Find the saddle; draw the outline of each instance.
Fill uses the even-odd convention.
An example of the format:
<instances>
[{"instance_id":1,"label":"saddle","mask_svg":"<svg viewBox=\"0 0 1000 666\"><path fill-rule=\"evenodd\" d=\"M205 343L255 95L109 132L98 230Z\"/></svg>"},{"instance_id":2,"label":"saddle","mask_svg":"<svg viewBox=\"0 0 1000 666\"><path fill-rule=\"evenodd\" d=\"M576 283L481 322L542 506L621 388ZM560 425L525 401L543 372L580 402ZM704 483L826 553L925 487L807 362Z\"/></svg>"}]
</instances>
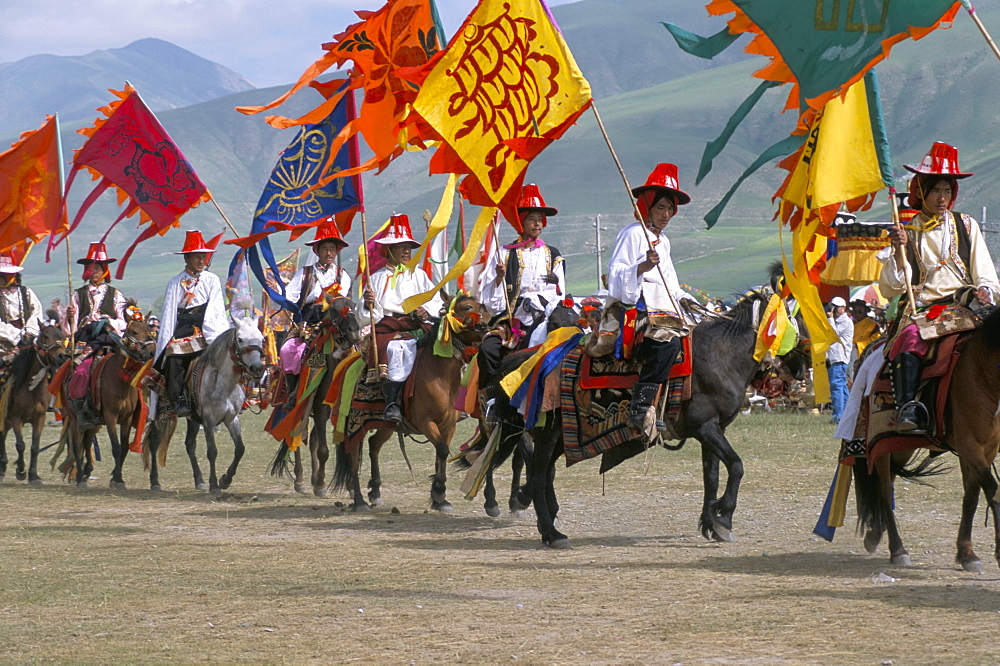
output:
<instances>
[{"instance_id":1,"label":"saddle","mask_svg":"<svg viewBox=\"0 0 1000 666\"><path fill-rule=\"evenodd\" d=\"M869 468L873 468L876 460L883 455L894 452L923 448L935 450L947 450L944 441L946 433L945 409L952 376L961 352L972 332L964 331L946 335L937 339L921 370L917 400L927 407L929 420L925 434L912 434L896 431L897 407L893 390L891 373L888 361L883 364L861 409L855 431L856 440L865 440Z\"/></svg>"}]
</instances>

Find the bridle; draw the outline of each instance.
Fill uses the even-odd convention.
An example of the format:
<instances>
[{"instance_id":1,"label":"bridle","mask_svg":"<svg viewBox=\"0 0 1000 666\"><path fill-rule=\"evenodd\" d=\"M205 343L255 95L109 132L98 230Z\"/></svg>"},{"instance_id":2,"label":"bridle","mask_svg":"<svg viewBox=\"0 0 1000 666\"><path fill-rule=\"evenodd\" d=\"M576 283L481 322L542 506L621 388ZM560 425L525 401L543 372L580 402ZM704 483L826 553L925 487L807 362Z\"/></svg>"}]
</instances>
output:
<instances>
[{"instance_id":1,"label":"bridle","mask_svg":"<svg viewBox=\"0 0 1000 666\"><path fill-rule=\"evenodd\" d=\"M243 382L249 385L255 380L249 366L243 358L247 353L258 352L263 360L264 354L264 350L261 344L251 344L240 348L239 342L238 329L232 329L233 331L231 344L228 346L230 358L234 365L234 371L239 374Z\"/></svg>"}]
</instances>

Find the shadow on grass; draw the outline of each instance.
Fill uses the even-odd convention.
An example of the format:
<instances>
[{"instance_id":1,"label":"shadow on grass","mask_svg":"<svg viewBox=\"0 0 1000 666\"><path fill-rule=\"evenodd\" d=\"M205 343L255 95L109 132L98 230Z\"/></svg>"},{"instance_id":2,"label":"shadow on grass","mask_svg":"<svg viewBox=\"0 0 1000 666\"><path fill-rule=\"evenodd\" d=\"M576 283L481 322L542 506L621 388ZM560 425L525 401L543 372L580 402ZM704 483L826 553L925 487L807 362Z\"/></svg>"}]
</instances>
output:
<instances>
[{"instance_id":1,"label":"shadow on grass","mask_svg":"<svg viewBox=\"0 0 1000 666\"><path fill-rule=\"evenodd\" d=\"M138 501L162 501L170 499L199 503L226 503L230 505L273 501L289 497L287 493L234 493L224 492L221 497L185 486L183 490L167 488L159 491L152 491L147 488L130 488L122 490L109 488L107 479L100 479L92 482L88 487L80 488L71 483L52 482L39 486L23 485L25 493L43 493L73 497L89 496L98 497L112 497Z\"/></svg>"}]
</instances>

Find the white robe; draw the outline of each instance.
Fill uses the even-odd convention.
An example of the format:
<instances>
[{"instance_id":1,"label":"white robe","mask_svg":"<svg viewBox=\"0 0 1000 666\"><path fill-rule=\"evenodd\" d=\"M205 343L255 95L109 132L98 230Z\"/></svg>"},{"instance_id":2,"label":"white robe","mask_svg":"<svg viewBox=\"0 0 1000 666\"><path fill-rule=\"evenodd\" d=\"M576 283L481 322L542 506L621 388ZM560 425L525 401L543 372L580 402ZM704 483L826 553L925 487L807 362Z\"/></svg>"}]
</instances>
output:
<instances>
[{"instance_id":1,"label":"white robe","mask_svg":"<svg viewBox=\"0 0 1000 666\"><path fill-rule=\"evenodd\" d=\"M564 262L560 256L552 267L552 272L558 280L557 284L549 284L543 279L549 274L548 259L548 251L543 247L517 249L517 257L522 266L518 296L510 305L513 310L518 297L526 301L512 314L527 326L533 325L536 313L544 311L546 307L539 299L543 299L548 303L563 298L566 293ZM505 295L507 285L506 280L497 277L497 265L509 258L509 252L503 249L503 254L497 253L492 255L479 279L480 299L493 317L506 312L507 306ZM506 271L516 271L518 267L506 266Z\"/></svg>"},{"instance_id":2,"label":"white robe","mask_svg":"<svg viewBox=\"0 0 1000 666\"><path fill-rule=\"evenodd\" d=\"M30 288L26 288L27 303L21 303L21 287L15 286L0 289L0 297L6 306L4 310L14 318L24 320L24 328L20 329L5 321L0 321L0 339L15 347L20 342L22 335L27 334L37 337L41 329L43 312L41 304L38 298ZM23 312L22 308L27 310L28 316Z\"/></svg>"},{"instance_id":3,"label":"white robe","mask_svg":"<svg viewBox=\"0 0 1000 666\"><path fill-rule=\"evenodd\" d=\"M647 309L676 313L675 303L680 308L680 300L697 300L681 289L670 255L670 241L664 233L656 236L639 223L634 223L622 229L618 234L613 252L609 262L608 277L608 288L610 297L632 307L644 295ZM660 259L659 265L663 275L654 267L641 275L637 275L637 267L645 261L648 248L647 235L651 241L660 240L654 247ZM671 303L668 293L674 299Z\"/></svg>"},{"instance_id":4,"label":"white robe","mask_svg":"<svg viewBox=\"0 0 1000 666\"><path fill-rule=\"evenodd\" d=\"M306 296L305 304L312 304L319 300L324 290L334 284L340 284L338 295L348 296L350 292L351 279L347 271L334 263L324 270L317 264L312 265L314 277L310 291ZM287 299L294 303L298 303L301 296L302 284L304 277L304 268L299 268L286 287L285 295Z\"/></svg>"},{"instance_id":5,"label":"white robe","mask_svg":"<svg viewBox=\"0 0 1000 666\"><path fill-rule=\"evenodd\" d=\"M101 305L105 297L109 284L106 282L96 286L88 284L87 289L88 300L90 301L90 312L84 321L79 320L81 309L78 289L73 291L70 302L75 311L73 317L65 317L62 326L63 332L68 336L72 336L84 326L105 318L117 334L123 335L127 324L125 317L126 299L120 290L116 293L114 304L115 317L110 317L100 310Z\"/></svg>"},{"instance_id":6,"label":"white robe","mask_svg":"<svg viewBox=\"0 0 1000 666\"><path fill-rule=\"evenodd\" d=\"M161 321L161 333L157 341L155 357L157 361L172 338L176 326L178 309L194 307L208 303L202 327L202 332L208 344L231 327L226 315L220 278L207 270L202 272L193 291L193 296L190 301L185 302L185 291L182 285L182 280L191 280L196 279L185 270L170 280L165 291Z\"/></svg>"}]
</instances>

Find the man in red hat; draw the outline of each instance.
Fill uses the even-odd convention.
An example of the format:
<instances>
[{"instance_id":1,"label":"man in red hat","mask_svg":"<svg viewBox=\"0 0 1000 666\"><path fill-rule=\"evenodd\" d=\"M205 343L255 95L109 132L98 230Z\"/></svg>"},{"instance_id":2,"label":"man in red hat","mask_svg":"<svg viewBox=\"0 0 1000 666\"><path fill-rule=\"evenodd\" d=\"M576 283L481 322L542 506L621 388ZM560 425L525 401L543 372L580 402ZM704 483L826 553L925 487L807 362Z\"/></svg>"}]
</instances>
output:
<instances>
[{"instance_id":1,"label":"man in red hat","mask_svg":"<svg viewBox=\"0 0 1000 666\"><path fill-rule=\"evenodd\" d=\"M127 324L126 310L127 300L118 289L110 285L109 265L117 260L108 256L105 244L101 242L91 242L86 257L76 261L84 266L82 278L88 283L73 292L62 325L65 335L73 337L78 346L90 345L96 348L111 343L105 327L109 328L119 335L123 334Z\"/></svg>"},{"instance_id":2,"label":"man in red hat","mask_svg":"<svg viewBox=\"0 0 1000 666\"><path fill-rule=\"evenodd\" d=\"M644 185L633 189L641 221L623 228L619 233L609 262L608 285L611 301L602 318L602 330L596 341L596 349L589 351L593 356L608 353L615 347L617 322L623 320L634 328L636 345L631 356L641 363L639 375L628 410L628 422L638 429L643 429L646 416L655 399L659 386L665 382L681 348L681 338L689 334L688 324L681 307L683 301L698 302L680 288L670 254L670 244L664 230L677 211L678 206L690 203L690 197L679 188L677 167L667 162L656 166ZM638 326L634 324L642 318L630 315L629 310L644 311L646 324ZM666 425L657 420L657 428L665 431ZM629 357L629 350L622 349L621 357Z\"/></svg>"},{"instance_id":3,"label":"man in red hat","mask_svg":"<svg viewBox=\"0 0 1000 666\"><path fill-rule=\"evenodd\" d=\"M909 201L912 208L920 210L903 229L890 231L891 246L879 254L884 263L880 278L880 292L886 296L906 294L907 281L912 285L918 314L930 307L945 304L956 304L974 309L995 304L1000 293L1000 284L994 264L977 221L967 214L951 212L958 193L958 181L972 175L959 170L957 148L937 141L917 167L903 165L914 174L909 186ZM888 352L899 414L897 420L897 430L915 432L925 428L927 409L915 400L922 362L930 347L931 332L927 331L922 335L917 324L910 317L898 322L898 334ZM903 266L897 265L897 248L904 248L906 260Z\"/></svg>"},{"instance_id":4,"label":"man in red hat","mask_svg":"<svg viewBox=\"0 0 1000 666\"><path fill-rule=\"evenodd\" d=\"M207 270L211 256L216 250L205 243L200 231L188 231L183 248L179 253L184 257L185 269L168 283L164 297L161 325L162 334L157 339L155 367L164 375L167 386L166 396L159 408L159 414L175 414L179 417L190 415L190 408L183 396L184 382L188 366L213 340L229 328L220 279Z\"/></svg>"},{"instance_id":5,"label":"man in red hat","mask_svg":"<svg viewBox=\"0 0 1000 666\"><path fill-rule=\"evenodd\" d=\"M408 271L404 265L410 261L412 250L420 245L412 237L409 221L407 215L393 215L385 236L375 240L381 247L387 261L386 266L372 274L370 283L366 286L358 316L363 325L374 317L380 376L383 380L386 404L384 419L398 425L402 420L400 397L403 386L415 363L418 337L422 335L432 312L436 316L445 305L437 292L426 305L408 313L403 311L402 303L409 297L432 290L435 286L423 270Z\"/></svg>"},{"instance_id":6,"label":"man in red hat","mask_svg":"<svg viewBox=\"0 0 1000 666\"><path fill-rule=\"evenodd\" d=\"M487 264L480 278L480 298L492 316L491 330L483 340L477 358L480 386L484 386L494 380L505 348L510 349L517 348L522 340L526 342L537 327L543 325L547 305L562 299L565 293L565 268L563 259L558 250L541 239L542 230L547 226L547 218L557 214L557 209L546 205L536 184L528 184L523 187L517 209L522 232L518 240L502 247L507 251L505 259L498 251ZM514 328L521 330L518 336L511 335ZM509 321L512 313L515 322Z\"/></svg>"},{"instance_id":7,"label":"man in red hat","mask_svg":"<svg viewBox=\"0 0 1000 666\"><path fill-rule=\"evenodd\" d=\"M298 325L284 342L280 354L282 369L285 373L286 389L290 400L294 400L302 359L308 340L312 338L311 330L323 319L324 303L341 296L349 296L351 281L348 272L340 266L340 251L349 245L340 235L335 219L331 217L317 228L315 239L305 244L312 248L312 261L295 273L284 291L288 300L297 304L299 308Z\"/></svg>"},{"instance_id":8,"label":"man in red hat","mask_svg":"<svg viewBox=\"0 0 1000 666\"><path fill-rule=\"evenodd\" d=\"M0 357L9 355L20 345L30 344L40 332L43 313L42 305L33 291L27 287L21 285L20 274L24 267L15 264L10 255L4 254L0 256Z\"/></svg>"}]
</instances>

